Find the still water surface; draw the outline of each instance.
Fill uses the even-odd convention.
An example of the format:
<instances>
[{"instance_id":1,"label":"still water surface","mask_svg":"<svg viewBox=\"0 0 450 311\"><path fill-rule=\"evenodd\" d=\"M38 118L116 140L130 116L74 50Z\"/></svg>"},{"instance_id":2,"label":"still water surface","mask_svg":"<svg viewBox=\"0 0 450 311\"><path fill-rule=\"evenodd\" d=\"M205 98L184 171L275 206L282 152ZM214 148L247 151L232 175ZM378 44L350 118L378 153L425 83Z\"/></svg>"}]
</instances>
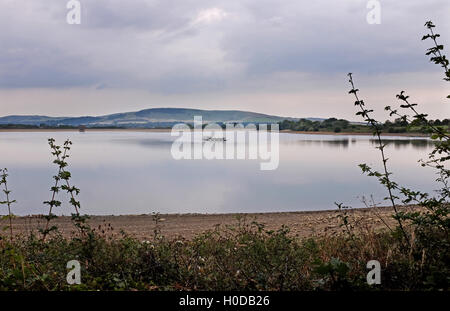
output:
<instances>
[{"instance_id":1,"label":"still water surface","mask_svg":"<svg viewBox=\"0 0 450 311\"><path fill-rule=\"evenodd\" d=\"M271 171L260 171L260 160L173 160L170 150L175 137L163 132L103 132L0 132L0 166L9 168L9 186L12 191L12 198L18 201L13 207L15 215L44 214L48 208L41 203L50 199L50 188L57 169L52 160L46 138L53 137L61 144L68 137L74 142L69 161L69 169L72 173L72 183L81 189L80 197L83 213L100 215L147 214L152 212L169 213L220 213L294 211L334 209L334 201L362 208L361 198L373 196L381 204L386 191L373 179L362 175L358 163L366 163L380 169L379 153L371 136L346 136L294 134L280 133L280 157L278 169ZM417 161L425 157L432 147L430 142L422 138L388 137L386 150L395 180L410 187L432 192L436 176L431 169L420 167ZM60 192L59 199L64 202L58 213L69 215L71 211L67 203L67 196ZM0 214L5 214L7 208L1 207Z\"/></svg>"}]
</instances>

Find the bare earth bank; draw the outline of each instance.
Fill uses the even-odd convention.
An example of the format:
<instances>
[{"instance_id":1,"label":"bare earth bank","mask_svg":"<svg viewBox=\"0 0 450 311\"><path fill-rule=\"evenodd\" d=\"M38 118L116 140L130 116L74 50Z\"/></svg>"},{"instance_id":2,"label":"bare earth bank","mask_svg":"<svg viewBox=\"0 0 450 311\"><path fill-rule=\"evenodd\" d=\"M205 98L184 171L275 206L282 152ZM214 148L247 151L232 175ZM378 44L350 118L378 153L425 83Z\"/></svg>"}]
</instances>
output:
<instances>
[{"instance_id":1,"label":"bare earth bank","mask_svg":"<svg viewBox=\"0 0 450 311\"><path fill-rule=\"evenodd\" d=\"M338 232L342 232L341 221L338 210L328 211L283 212L273 213L229 214L161 214L158 226L164 236L170 239L178 237L189 239L198 234L209 230L213 230L218 226L223 226L237 224L239 218L249 223L254 221L264 224L267 230L278 230L282 225L286 225L291 229L290 234L303 238L314 236L332 235ZM119 235L121 230L141 240L152 239L157 223L152 215L122 215L120 216L92 216L88 222L96 231L109 235ZM392 208L386 207L355 209L348 211L349 221L361 228L370 227L376 229L386 228L385 222L393 228L396 222L390 217L393 213ZM14 234L27 234L44 226L46 220L38 216L26 216L13 219ZM67 215L52 220L52 225L56 225L65 236L76 230ZM406 206L399 209L406 210L418 209L417 207ZM6 220L0 220L0 226L8 225ZM6 230L3 234L7 234Z\"/></svg>"}]
</instances>

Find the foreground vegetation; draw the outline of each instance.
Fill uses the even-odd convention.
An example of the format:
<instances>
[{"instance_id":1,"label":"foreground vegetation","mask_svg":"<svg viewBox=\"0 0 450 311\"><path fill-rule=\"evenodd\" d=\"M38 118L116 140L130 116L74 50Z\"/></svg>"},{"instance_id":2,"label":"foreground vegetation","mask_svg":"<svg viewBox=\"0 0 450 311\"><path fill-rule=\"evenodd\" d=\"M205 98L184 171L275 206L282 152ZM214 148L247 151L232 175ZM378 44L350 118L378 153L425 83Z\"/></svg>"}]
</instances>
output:
<instances>
[{"instance_id":1,"label":"foreground vegetation","mask_svg":"<svg viewBox=\"0 0 450 311\"><path fill-rule=\"evenodd\" d=\"M91 228L87 221L88 217L80 215L81 204L77 199L80 190L71 184L71 174L67 169L71 143L68 139L61 147L53 139L48 140L58 172L54 177L50 200L43 203L49 206L44 228L27 236L17 236L13 234L12 222L14 201L7 182L8 173L6 169L0 172L0 185L3 189L5 200L0 202L7 207L9 224L0 238L0 290L255 290L450 290L450 206L449 171L444 165L450 158L450 136L446 129L428 120L427 115L418 112L417 104L412 104L403 90L396 96L401 103L398 109L387 106L385 110L410 124L417 123L431 133L435 146L429 157L421 162L423 166L436 170L439 189L434 195L401 187L394 181L381 135L384 126L371 117L372 111L361 98L351 73L349 75L350 93L354 98L358 113L370 127L376 139L381 161L380 171L361 163L362 172L378 180L386 190L386 201L390 202L394 212L395 228L386 223L386 230L376 231L353 222L348 207L341 203L337 204L342 224L342 234L320 238L300 239L289 235L289 228L282 227L275 231L266 230L262 224L239 219L236 225L207 232L188 241L182 238L167 240L156 227L153 238L147 241L140 241L123 233L119 238L107 237L111 226ZM65 192L74 210L72 218L76 233L69 238L63 237L52 221L56 216L52 212L62 204L56 197L60 192ZM443 46L437 43L432 23L427 21L426 26L430 33L422 38L433 40L434 46L427 51L433 62L445 69L444 80L450 81L449 61L441 53ZM67 263L76 259L81 265L81 284L67 285ZM381 283L374 285L367 285L367 262L377 260L381 266ZM400 204L416 204L422 209L406 212L399 209ZM158 224L159 218L155 214L154 221ZM410 115L400 113L406 110Z\"/></svg>"},{"instance_id":2,"label":"foreground vegetation","mask_svg":"<svg viewBox=\"0 0 450 311\"><path fill-rule=\"evenodd\" d=\"M102 233L109 226L65 239L57 233L52 234L45 242L37 235L18 238L11 242L6 239L1 240L0 267L0 290L228 290L408 290L449 289L449 249L427 246L428 240L421 240L408 252L403 251L395 233L375 232L362 228L354 229L355 235L350 236L345 234L333 237L300 240L289 235L289 229L284 227L276 231L267 231L262 224L245 222L242 218L233 226L204 233L189 241L182 238L167 240L156 233L150 241L140 241L123 234L121 238L111 238ZM80 285L68 285L66 281L66 263L74 258L82 264ZM369 286L366 281L367 261L377 259L381 264L381 284ZM437 240L442 237L436 234L432 238Z\"/></svg>"}]
</instances>

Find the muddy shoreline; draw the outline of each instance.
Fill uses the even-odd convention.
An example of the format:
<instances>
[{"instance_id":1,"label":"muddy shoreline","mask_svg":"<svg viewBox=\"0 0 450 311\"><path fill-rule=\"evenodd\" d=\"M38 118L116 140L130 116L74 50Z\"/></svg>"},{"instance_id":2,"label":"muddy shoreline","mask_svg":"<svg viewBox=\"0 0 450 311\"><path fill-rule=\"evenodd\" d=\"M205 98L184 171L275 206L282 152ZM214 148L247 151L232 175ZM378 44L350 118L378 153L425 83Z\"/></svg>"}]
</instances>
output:
<instances>
[{"instance_id":1,"label":"muddy shoreline","mask_svg":"<svg viewBox=\"0 0 450 311\"><path fill-rule=\"evenodd\" d=\"M324 211L311 211L264 213L234 214L160 214L158 225L153 215L91 216L89 223L96 231L106 235L119 236L121 231L142 240L148 240L153 238L155 229L160 230L161 234L170 239L181 237L191 240L195 235L221 227L238 224L239 220L250 224L254 221L265 225L267 230L276 230L285 225L289 227L291 235L303 238L315 236L333 235L342 231L341 222L338 210L328 210ZM385 223L395 228L395 222L392 218L393 210L388 207L378 207L376 208L363 208L349 210L349 220L363 228L386 229ZM38 215L18 217L13 220L14 234L25 235L35 232L45 224L45 220ZM52 221L52 225L57 225L63 235L68 236L76 230L68 216L62 216ZM411 210L417 207L406 206L399 209L406 210ZM0 220L0 226L7 225L6 220Z\"/></svg>"}]
</instances>

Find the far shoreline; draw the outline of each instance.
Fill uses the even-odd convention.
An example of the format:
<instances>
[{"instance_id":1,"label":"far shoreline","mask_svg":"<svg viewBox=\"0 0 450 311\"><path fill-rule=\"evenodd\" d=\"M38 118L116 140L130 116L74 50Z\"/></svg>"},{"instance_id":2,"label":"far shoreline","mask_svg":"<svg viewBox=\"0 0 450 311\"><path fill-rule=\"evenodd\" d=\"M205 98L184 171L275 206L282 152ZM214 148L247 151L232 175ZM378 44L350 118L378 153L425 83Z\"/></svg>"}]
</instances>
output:
<instances>
[{"instance_id":1,"label":"far shoreline","mask_svg":"<svg viewBox=\"0 0 450 311\"><path fill-rule=\"evenodd\" d=\"M168 128L86 128L83 132L158 132L162 133L167 132L171 132L172 129ZM369 132L340 132L318 131L303 131L285 130L281 130L280 133L300 134L321 135L346 136L352 135L359 136L373 136L373 134ZM77 128L14 128L8 129L4 128L0 128L0 133L17 132L62 132L74 132L83 133ZM381 136L386 136L393 137L397 136L404 137L421 137L425 138L430 136L428 134L420 133L381 133Z\"/></svg>"}]
</instances>

